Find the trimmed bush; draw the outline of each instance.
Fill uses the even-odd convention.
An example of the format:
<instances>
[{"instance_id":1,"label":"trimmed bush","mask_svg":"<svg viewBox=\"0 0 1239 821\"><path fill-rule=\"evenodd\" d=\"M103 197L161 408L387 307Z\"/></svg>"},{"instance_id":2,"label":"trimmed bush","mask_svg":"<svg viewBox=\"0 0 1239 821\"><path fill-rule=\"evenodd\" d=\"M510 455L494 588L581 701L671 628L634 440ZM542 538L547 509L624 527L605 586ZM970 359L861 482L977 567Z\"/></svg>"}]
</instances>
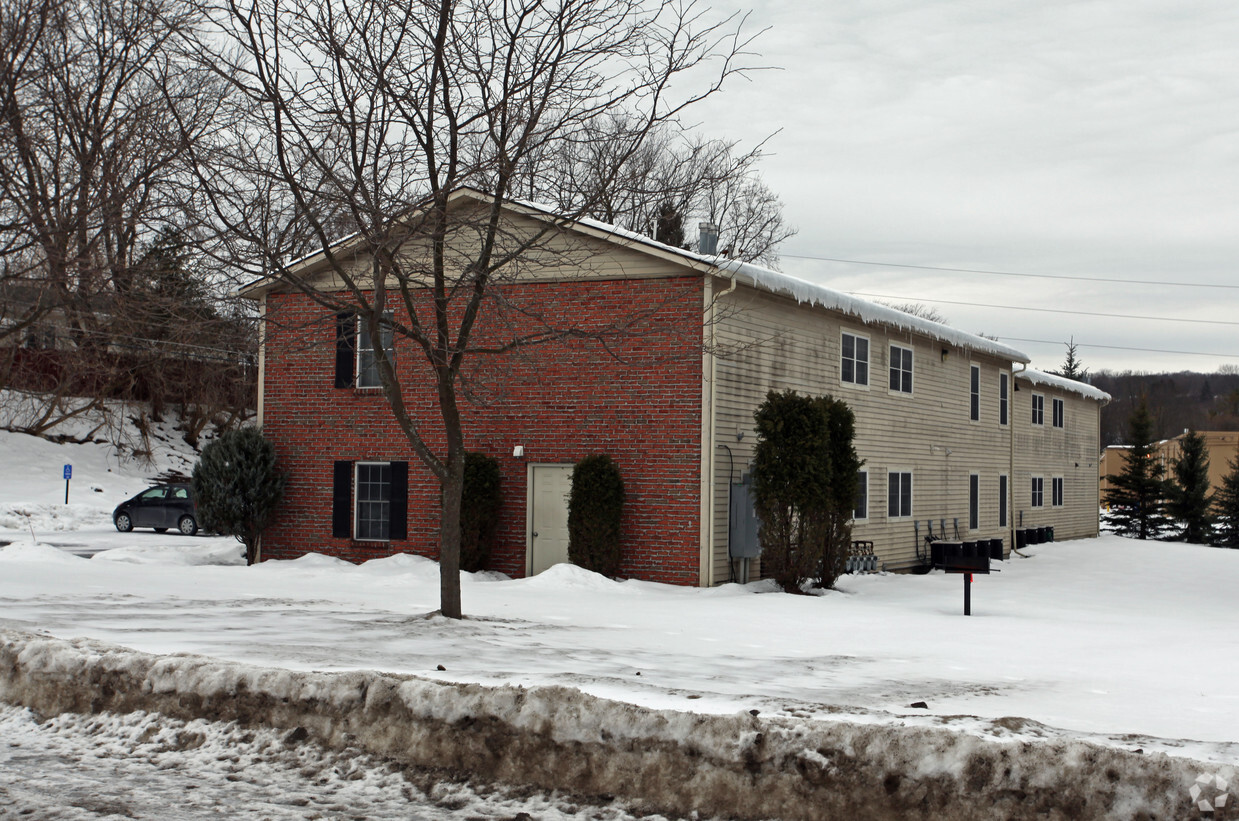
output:
<instances>
[{"instance_id":1,"label":"trimmed bush","mask_svg":"<svg viewBox=\"0 0 1239 821\"><path fill-rule=\"evenodd\" d=\"M851 519L858 492L859 470L862 464L853 447L854 415L844 402L827 397L802 396L791 390L780 393L772 391L754 414L758 436L752 471L756 512L761 521L759 530L762 575L774 579L786 592L800 592L806 582L813 581L830 588L844 569L851 540Z\"/></svg>"},{"instance_id":2,"label":"trimmed bush","mask_svg":"<svg viewBox=\"0 0 1239 821\"><path fill-rule=\"evenodd\" d=\"M263 437L260 427L247 427L226 432L205 447L193 471L191 480L199 522L204 529L235 537L245 545L247 564L256 562L259 537L274 516L286 484L286 475L277 467L274 447Z\"/></svg>"},{"instance_id":3,"label":"trimmed bush","mask_svg":"<svg viewBox=\"0 0 1239 821\"><path fill-rule=\"evenodd\" d=\"M618 468L607 454L587 456L574 466L572 477L572 485L569 497L569 559L574 564L610 577L618 576L621 565L621 521L625 495L623 481Z\"/></svg>"},{"instance_id":4,"label":"trimmed bush","mask_svg":"<svg viewBox=\"0 0 1239 821\"><path fill-rule=\"evenodd\" d=\"M501 504L500 469L498 460L483 453L468 452L466 457L460 517L461 531L460 566L463 571L475 572L485 567L496 539Z\"/></svg>"}]
</instances>

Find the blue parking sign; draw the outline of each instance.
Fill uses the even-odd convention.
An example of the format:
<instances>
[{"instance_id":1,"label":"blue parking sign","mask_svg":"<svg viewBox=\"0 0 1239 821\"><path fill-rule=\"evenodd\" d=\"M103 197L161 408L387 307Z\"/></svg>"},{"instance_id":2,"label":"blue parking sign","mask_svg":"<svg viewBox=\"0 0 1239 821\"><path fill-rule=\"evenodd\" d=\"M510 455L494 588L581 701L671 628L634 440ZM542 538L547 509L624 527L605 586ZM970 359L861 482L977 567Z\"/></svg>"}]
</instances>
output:
<instances>
[{"instance_id":1,"label":"blue parking sign","mask_svg":"<svg viewBox=\"0 0 1239 821\"><path fill-rule=\"evenodd\" d=\"M64 477L63 477L66 481L71 479L72 473L72 467L69 463L64 466Z\"/></svg>"}]
</instances>

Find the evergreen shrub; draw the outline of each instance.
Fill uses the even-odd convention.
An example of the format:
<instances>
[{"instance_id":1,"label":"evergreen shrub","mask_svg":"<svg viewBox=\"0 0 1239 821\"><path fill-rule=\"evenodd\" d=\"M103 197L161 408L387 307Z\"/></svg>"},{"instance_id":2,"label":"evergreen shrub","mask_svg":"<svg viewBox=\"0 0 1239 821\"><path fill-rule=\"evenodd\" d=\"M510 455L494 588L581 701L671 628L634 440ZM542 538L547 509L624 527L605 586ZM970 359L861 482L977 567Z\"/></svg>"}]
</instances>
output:
<instances>
[{"instance_id":1,"label":"evergreen shrub","mask_svg":"<svg viewBox=\"0 0 1239 821\"><path fill-rule=\"evenodd\" d=\"M859 489L859 471L862 464L853 446L855 418L845 402L831 398L803 396L792 391L770 392L754 414L758 436L752 471L755 509L760 520L759 537L763 575L774 579L786 592L800 592L807 581L831 587L844 570L851 541L851 520Z\"/></svg>"},{"instance_id":2,"label":"evergreen shrub","mask_svg":"<svg viewBox=\"0 0 1239 821\"><path fill-rule=\"evenodd\" d=\"M286 475L278 468L274 448L258 427L246 427L225 432L205 446L192 474L191 481L200 526L207 530L234 536L245 545L247 565L256 562L259 537L274 516L286 485Z\"/></svg>"},{"instance_id":3,"label":"evergreen shrub","mask_svg":"<svg viewBox=\"0 0 1239 821\"><path fill-rule=\"evenodd\" d=\"M485 567L496 539L502 500L499 463L496 459L483 453L470 452L466 454L460 517L461 531L460 566L463 571L475 572Z\"/></svg>"},{"instance_id":4,"label":"evergreen shrub","mask_svg":"<svg viewBox=\"0 0 1239 821\"><path fill-rule=\"evenodd\" d=\"M618 576L621 566L621 525L625 494L623 481L619 469L608 454L586 456L573 468L569 505L569 559L574 564L610 577Z\"/></svg>"}]
</instances>

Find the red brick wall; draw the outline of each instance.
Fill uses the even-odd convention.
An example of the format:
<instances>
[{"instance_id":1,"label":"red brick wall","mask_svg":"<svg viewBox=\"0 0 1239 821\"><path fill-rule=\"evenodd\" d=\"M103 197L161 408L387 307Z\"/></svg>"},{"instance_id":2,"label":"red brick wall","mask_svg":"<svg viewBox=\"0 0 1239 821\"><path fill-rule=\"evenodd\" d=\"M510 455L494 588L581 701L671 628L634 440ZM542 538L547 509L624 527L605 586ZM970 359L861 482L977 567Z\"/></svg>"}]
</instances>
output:
<instances>
[{"instance_id":1,"label":"red brick wall","mask_svg":"<svg viewBox=\"0 0 1239 821\"><path fill-rule=\"evenodd\" d=\"M621 469L627 492L623 534L624 576L683 584L699 583L702 281L697 277L685 278L526 284L503 291L508 305L536 307L536 323L520 312L493 308L479 339L513 338L514 333L550 326L601 332L631 321L632 329L602 342L586 338L542 344L500 357L478 357L465 374L464 425L467 448L494 455L501 462L504 501L499 544L488 566L513 576L525 575L527 463L571 463L590 453L609 452ZM380 391L334 388L335 317L300 294L270 294L269 298L263 424L291 478L280 514L263 539L263 558L294 558L308 552L325 553L357 562L402 551L437 557L439 485L400 432ZM401 460L409 462L408 540L379 544L331 537L332 464L336 460ZM397 340L395 354L407 401L435 452L442 452L442 426L425 361L409 340ZM515 444L525 445L525 459L511 456Z\"/></svg>"}]
</instances>

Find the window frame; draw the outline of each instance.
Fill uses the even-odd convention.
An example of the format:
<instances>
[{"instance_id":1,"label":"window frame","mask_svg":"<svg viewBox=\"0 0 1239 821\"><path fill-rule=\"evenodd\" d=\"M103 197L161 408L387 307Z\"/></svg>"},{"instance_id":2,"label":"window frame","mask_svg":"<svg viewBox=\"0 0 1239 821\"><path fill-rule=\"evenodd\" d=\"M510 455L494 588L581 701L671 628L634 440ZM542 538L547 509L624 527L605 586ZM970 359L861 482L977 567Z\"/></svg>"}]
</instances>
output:
<instances>
[{"instance_id":1,"label":"window frame","mask_svg":"<svg viewBox=\"0 0 1239 821\"><path fill-rule=\"evenodd\" d=\"M979 472L973 471L969 473L969 510L968 529L972 531L980 530L980 476Z\"/></svg>"},{"instance_id":2,"label":"window frame","mask_svg":"<svg viewBox=\"0 0 1239 821\"><path fill-rule=\"evenodd\" d=\"M890 394L913 395L914 391L914 348L891 342L888 348L888 390ZM898 387L891 387L892 383L896 381L898 375ZM903 367L905 353L906 355L907 369ZM898 371L896 364L896 352L898 352Z\"/></svg>"},{"instance_id":3,"label":"window frame","mask_svg":"<svg viewBox=\"0 0 1239 821\"><path fill-rule=\"evenodd\" d=\"M373 344L368 347L363 343L370 343L368 330L363 316L358 314L355 341L355 373L354 384L357 389L363 390L382 389L382 383L378 371ZM394 362L394 335L392 325L393 313L389 311L383 313L381 333L387 339L379 341L388 352L389 359ZM364 381L367 374L372 369L374 373L374 384ZM370 359L369 368L366 363L366 358Z\"/></svg>"},{"instance_id":4,"label":"window frame","mask_svg":"<svg viewBox=\"0 0 1239 821\"><path fill-rule=\"evenodd\" d=\"M375 542L391 542L392 506L392 463L388 461L358 461L353 464L352 537L354 541ZM362 499L362 481L361 472L363 468L386 467L386 498L378 499ZM381 521L380 536L362 535L363 522L369 523L375 521L374 517L369 515L362 517L362 504L382 504L383 515ZM371 480L366 484L375 484Z\"/></svg>"},{"instance_id":5,"label":"window frame","mask_svg":"<svg viewBox=\"0 0 1239 821\"><path fill-rule=\"evenodd\" d=\"M1010 374L1006 372L1001 372L999 382L999 425L1004 427L1008 425L1009 421L1010 391Z\"/></svg>"},{"instance_id":6,"label":"window frame","mask_svg":"<svg viewBox=\"0 0 1239 821\"><path fill-rule=\"evenodd\" d=\"M980 409L980 366L973 363L970 367L970 421L979 422L981 418Z\"/></svg>"},{"instance_id":7,"label":"window frame","mask_svg":"<svg viewBox=\"0 0 1239 821\"><path fill-rule=\"evenodd\" d=\"M1059 429L1065 429L1065 399L1054 397L1052 399L1052 427Z\"/></svg>"},{"instance_id":8,"label":"window frame","mask_svg":"<svg viewBox=\"0 0 1239 821\"><path fill-rule=\"evenodd\" d=\"M998 526L1004 528L1009 527L1009 475L1004 473L999 473L999 493Z\"/></svg>"},{"instance_id":9,"label":"window frame","mask_svg":"<svg viewBox=\"0 0 1239 821\"><path fill-rule=\"evenodd\" d=\"M1051 507L1059 508L1064 507L1065 499L1065 477L1060 475L1051 477L1052 490L1051 493Z\"/></svg>"},{"instance_id":10,"label":"window frame","mask_svg":"<svg viewBox=\"0 0 1239 821\"><path fill-rule=\"evenodd\" d=\"M850 331L840 330L840 369L839 374L841 384L849 385L859 389L869 389L872 367L872 346L870 337ZM851 338L852 342L853 354L850 358L846 356L845 347L845 338ZM865 355L863 361L857 357L857 343L864 341ZM864 381L857 381L857 364L864 364ZM847 379L845 375L845 366L849 361L852 366L852 379Z\"/></svg>"},{"instance_id":11,"label":"window frame","mask_svg":"<svg viewBox=\"0 0 1239 821\"><path fill-rule=\"evenodd\" d=\"M912 519L914 515L914 485L913 470L891 468L887 470L888 475L887 520L894 521ZM897 499L897 512L892 515L891 510L892 504L891 481L894 476L899 484ZM907 491L906 498L906 514L904 511L904 479L905 475L907 477L906 486Z\"/></svg>"},{"instance_id":12,"label":"window frame","mask_svg":"<svg viewBox=\"0 0 1239 821\"><path fill-rule=\"evenodd\" d=\"M1033 392L1031 395L1031 424L1034 426L1044 427L1044 404L1045 394Z\"/></svg>"},{"instance_id":13,"label":"window frame","mask_svg":"<svg viewBox=\"0 0 1239 821\"><path fill-rule=\"evenodd\" d=\"M1038 475L1032 475L1030 486L1030 507L1034 509L1040 509L1044 508L1044 476Z\"/></svg>"},{"instance_id":14,"label":"window frame","mask_svg":"<svg viewBox=\"0 0 1239 821\"><path fill-rule=\"evenodd\" d=\"M859 497L857 501L864 507L853 506L852 520L856 523L863 523L868 522L870 513L869 478L869 470L863 469L858 472L858 479ZM858 513L864 514L858 516Z\"/></svg>"}]
</instances>

